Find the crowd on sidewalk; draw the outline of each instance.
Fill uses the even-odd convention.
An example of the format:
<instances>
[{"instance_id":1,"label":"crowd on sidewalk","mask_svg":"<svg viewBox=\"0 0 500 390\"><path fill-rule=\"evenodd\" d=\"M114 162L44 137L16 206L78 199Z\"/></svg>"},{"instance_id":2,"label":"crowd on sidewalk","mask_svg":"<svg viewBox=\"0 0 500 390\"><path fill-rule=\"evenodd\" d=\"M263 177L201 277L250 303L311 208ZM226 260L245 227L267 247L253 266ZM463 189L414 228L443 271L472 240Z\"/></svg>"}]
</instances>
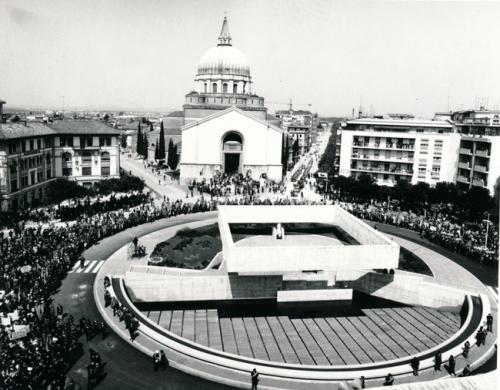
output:
<instances>
[{"instance_id":1,"label":"crowd on sidewalk","mask_svg":"<svg viewBox=\"0 0 500 390\"><path fill-rule=\"evenodd\" d=\"M456 210L448 205L435 205L430 211L413 212L387 202L378 202L374 201L358 203L351 200L344 200L339 204L357 217L375 222L384 223L416 231L423 237L439 245L466 256L481 263L498 264L499 234L495 224L488 220L472 222L459 218Z\"/></svg>"}]
</instances>

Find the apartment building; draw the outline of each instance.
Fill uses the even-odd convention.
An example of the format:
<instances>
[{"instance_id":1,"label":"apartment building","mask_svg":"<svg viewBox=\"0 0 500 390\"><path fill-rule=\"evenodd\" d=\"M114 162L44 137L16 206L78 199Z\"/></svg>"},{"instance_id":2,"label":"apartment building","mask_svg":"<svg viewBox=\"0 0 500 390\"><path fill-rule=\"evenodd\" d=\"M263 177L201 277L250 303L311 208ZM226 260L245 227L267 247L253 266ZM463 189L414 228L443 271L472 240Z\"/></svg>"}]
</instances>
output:
<instances>
[{"instance_id":1,"label":"apartment building","mask_svg":"<svg viewBox=\"0 0 500 390\"><path fill-rule=\"evenodd\" d=\"M496 110L487 110L483 108L479 110L458 111L452 114L452 118L461 136L456 181L458 185L465 189L473 186L477 186L486 188L493 194L495 186L499 180L500 176L500 111Z\"/></svg>"},{"instance_id":2,"label":"apartment building","mask_svg":"<svg viewBox=\"0 0 500 390\"><path fill-rule=\"evenodd\" d=\"M54 179L64 177L78 182L86 186L90 186L97 181L107 178L119 177L119 132L101 122L81 120L66 120L46 124L38 122L16 122L0 123L0 194L1 210L6 211L26 207L44 200L46 196L46 185Z\"/></svg>"},{"instance_id":3,"label":"apartment building","mask_svg":"<svg viewBox=\"0 0 500 390\"><path fill-rule=\"evenodd\" d=\"M312 140L311 135L311 129L310 125L305 125L298 123L293 123L288 126L287 132L293 140L298 142L299 150L299 155L303 155L305 153L310 150Z\"/></svg>"},{"instance_id":4,"label":"apartment building","mask_svg":"<svg viewBox=\"0 0 500 390\"><path fill-rule=\"evenodd\" d=\"M452 123L445 121L427 121L407 119L402 120L388 119L360 118L344 122L341 139L339 175L356 177L364 173L373 177L378 184L392 186L402 179L412 183L425 182L431 185L441 181L454 182L457 168L458 152L460 144L460 135L456 133Z\"/></svg>"}]
</instances>

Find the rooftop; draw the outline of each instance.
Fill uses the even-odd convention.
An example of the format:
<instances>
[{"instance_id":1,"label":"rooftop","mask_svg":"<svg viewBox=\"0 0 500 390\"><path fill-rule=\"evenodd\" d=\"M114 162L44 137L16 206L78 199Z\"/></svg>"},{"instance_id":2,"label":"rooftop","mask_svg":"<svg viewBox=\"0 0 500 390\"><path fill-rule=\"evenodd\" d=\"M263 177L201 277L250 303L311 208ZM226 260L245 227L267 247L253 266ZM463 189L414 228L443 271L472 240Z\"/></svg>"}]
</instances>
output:
<instances>
[{"instance_id":1,"label":"rooftop","mask_svg":"<svg viewBox=\"0 0 500 390\"><path fill-rule=\"evenodd\" d=\"M67 134L104 134L117 135L121 134L121 132L103 123L104 122L85 120L65 120L61 121L56 121L47 125L58 133Z\"/></svg>"},{"instance_id":2,"label":"rooftop","mask_svg":"<svg viewBox=\"0 0 500 390\"><path fill-rule=\"evenodd\" d=\"M14 123L10 122L0 124L0 139L12 139L39 136L52 135L56 133L55 131L44 124L39 122L29 122L26 124L23 122L18 122Z\"/></svg>"}]
</instances>

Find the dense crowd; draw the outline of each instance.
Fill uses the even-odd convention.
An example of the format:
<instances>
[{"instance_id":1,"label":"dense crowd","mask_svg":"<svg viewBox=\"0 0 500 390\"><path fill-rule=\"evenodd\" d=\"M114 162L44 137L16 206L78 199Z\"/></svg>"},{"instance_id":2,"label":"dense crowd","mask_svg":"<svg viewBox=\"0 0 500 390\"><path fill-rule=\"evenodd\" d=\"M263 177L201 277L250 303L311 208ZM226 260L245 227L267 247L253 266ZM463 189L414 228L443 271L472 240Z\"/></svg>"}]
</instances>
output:
<instances>
[{"instance_id":1,"label":"dense crowd","mask_svg":"<svg viewBox=\"0 0 500 390\"><path fill-rule=\"evenodd\" d=\"M460 219L452 206L448 205L435 206L431 209L416 213L406 210L387 202L377 202L373 201L368 203L341 202L342 206L358 217L376 222L385 223L405 228L419 232L421 236L440 245L478 261L493 264L498 263L498 249L499 235L495 224L487 220L472 222Z\"/></svg>"},{"instance_id":2,"label":"dense crowd","mask_svg":"<svg viewBox=\"0 0 500 390\"><path fill-rule=\"evenodd\" d=\"M242 196L252 196L264 193L282 194L286 191L283 182L276 182L265 177L261 177L259 180L255 180L249 175L238 174L234 175L218 174L209 179L194 180L189 184L188 189L192 197L195 190L201 195L210 195L211 197Z\"/></svg>"},{"instance_id":3,"label":"dense crowd","mask_svg":"<svg viewBox=\"0 0 500 390\"><path fill-rule=\"evenodd\" d=\"M133 207L148 201L148 194L138 191L131 191L126 193L112 194L108 196L103 196L78 198L65 201L56 206L22 210L17 211L16 220L18 221L47 222L56 220L65 221L72 221L83 215L87 216L91 216L95 214L109 211Z\"/></svg>"}]
</instances>

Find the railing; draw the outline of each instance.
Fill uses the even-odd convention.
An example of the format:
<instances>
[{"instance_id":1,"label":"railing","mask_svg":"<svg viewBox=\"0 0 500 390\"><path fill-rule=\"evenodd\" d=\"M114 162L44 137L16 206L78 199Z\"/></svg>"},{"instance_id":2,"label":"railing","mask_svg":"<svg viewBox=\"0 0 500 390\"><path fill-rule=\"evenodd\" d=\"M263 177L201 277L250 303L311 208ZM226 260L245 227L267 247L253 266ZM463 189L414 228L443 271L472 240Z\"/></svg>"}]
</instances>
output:
<instances>
[{"instance_id":1,"label":"railing","mask_svg":"<svg viewBox=\"0 0 500 390\"><path fill-rule=\"evenodd\" d=\"M385 146L379 143L372 144L366 143L353 142L353 147L359 147L377 149L383 149L404 150L414 150L415 148L414 144L400 144L386 143Z\"/></svg>"},{"instance_id":2,"label":"railing","mask_svg":"<svg viewBox=\"0 0 500 390\"><path fill-rule=\"evenodd\" d=\"M487 150L476 150L475 153L477 156L488 157L489 157L489 151Z\"/></svg>"},{"instance_id":3,"label":"railing","mask_svg":"<svg viewBox=\"0 0 500 390\"><path fill-rule=\"evenodd\" d=\"M468 177L463 176L459 175L458 177L457 175L457 181L460 182L468 184L470 182Z\"/></svg>"},{"instance_id":4,"label":"railing","mask_svg":"<svg viewBox=\"0 0 500 390\"><path fill-rule=\"evenodd\" d=\"M390 174L405 175L413 175L413 171L405 170L401 170L391 169L387 170L382 167L383 168L367 167L352 167L351 170L358 171L362 171L373 172Z\"/></svg>"},{"instance_id":5,"label":"railing","mask_svg":"<svg viewBox=\"0 0 500 390\"><path fill-rule=\"evenodd\" d=\"M460 148L460 153L463 154L470 154L468 155L472 154L472 150L464 148Z\"/></svg>"},{"instance_id":6,"label":"railing","mask_svg":"<svg viewBox=\"0 0 500 390\"><path fill-rule=\"evenodd\" d=\"M473 179L472 182L473 185L476 186L484 187L486 186L486 182L484 180L480 179Z\"/></svg>"},{"instance_id":7,"label":"railing","mask_svg":"<svg viewBox=\"0 0 500 390\"><path fill-rule=\"evenodd\" d=\"M458 166L460 167L458 168L470 169L470 165L469 163L459 162Z\"/></svg>"},{"instance_id":8,"label":"railing","mask_svg":"<svg viewBox=\"0 0 500 390\"><path fill-rule=\"evenodd\" d=\"M474 165L474 170L480 172L487 173L488 171L488 167L480 165Z\"/></svg>"}]
</instances>

